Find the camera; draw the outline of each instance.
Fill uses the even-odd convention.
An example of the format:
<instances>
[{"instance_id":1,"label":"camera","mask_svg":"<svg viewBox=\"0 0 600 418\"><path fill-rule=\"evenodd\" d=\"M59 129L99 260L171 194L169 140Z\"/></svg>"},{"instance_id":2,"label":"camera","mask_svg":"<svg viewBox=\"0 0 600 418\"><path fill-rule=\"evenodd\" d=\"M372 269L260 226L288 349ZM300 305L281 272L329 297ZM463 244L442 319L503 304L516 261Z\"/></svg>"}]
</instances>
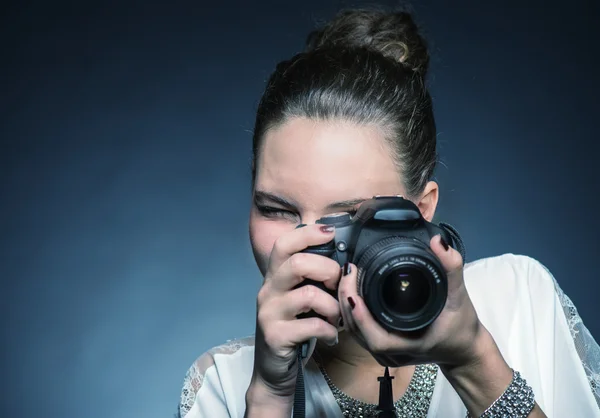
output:
<instances>
[{"instance_id":1,"label":"camera","mask_svg":"<svg viewBox=\"0 0 600 418\"><path fill-rule=\"evenodd\" d=\"M448 285L446 273L440 261L430 248L429 243L432 237L438 234L451 246L461 252L464 260L464 246L456 230L447 224L436 225L425 220L414 203L400 196L376 196L362 203L354 217L347 213L336 213L321 218L315 223L335 225L335 238L326 244L306 248L303 252L318 254L334 259L342 266L349 261L358 267L358 293L364 300L370 312L380 325L389 331L404 332L415 331L425 328L439 316L446 302ZM337 299L337 291L327 290L321 282L306 279L298 286L313 285L326 291ZM318 315L312 311L303 317Z\"/></svg>"}]
</instances>

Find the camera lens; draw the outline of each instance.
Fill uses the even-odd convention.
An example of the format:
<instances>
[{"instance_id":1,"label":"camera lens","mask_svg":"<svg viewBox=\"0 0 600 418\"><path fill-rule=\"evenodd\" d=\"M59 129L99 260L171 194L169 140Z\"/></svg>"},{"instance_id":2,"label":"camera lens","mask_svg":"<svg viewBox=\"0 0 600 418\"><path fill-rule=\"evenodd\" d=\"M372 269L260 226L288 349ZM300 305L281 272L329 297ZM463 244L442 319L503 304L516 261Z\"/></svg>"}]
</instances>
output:
<instances>
[{"instance_id":1,"label":"camera lens","mask_svg":"<svg viewBox=\"0 0 600 418\"><path fill-rule=\"evenodd\" d=\"M416 331L429 325L440 313L445 305L447 293L447 278L441 264L429 247L416 239L393 236L378 240L360 255L357 265L359 270L358 289L369 310L380 325L391 331Z\"/></svg>"},{"instance_id":2,"label":"camera lens","mask_svg":"<svg viewBox=\"0 0 600 418\"><path fill-rule=\"evenodd\" d=\"M423 272L418 268L406 266L395 269L389 272L382 280L381 288L384 307L396 315L413 315L424 308L430 299L431 293L430 281L425 277Z\"/></svg>"}]
</instances>

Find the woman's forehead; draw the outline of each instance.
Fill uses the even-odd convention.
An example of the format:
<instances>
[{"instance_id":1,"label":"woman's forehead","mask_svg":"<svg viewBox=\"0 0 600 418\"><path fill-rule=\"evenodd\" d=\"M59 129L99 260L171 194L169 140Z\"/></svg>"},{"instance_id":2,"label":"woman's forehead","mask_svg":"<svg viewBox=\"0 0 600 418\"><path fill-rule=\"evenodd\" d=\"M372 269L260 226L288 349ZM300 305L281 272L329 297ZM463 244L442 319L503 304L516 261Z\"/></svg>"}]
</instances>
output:
<instances>
[{"instance_id":1,"label":"woman's forehead","mask_svg":"<svg viewBox=\"0 0 600 418\"><path fill-rule=\"evenodd\" d=\"M311 205L324 207L333 201L370 197L377 194L402 194L402 182L381 131L375 127L357 125L353 123L340 121L316 121L298 118L290 120L276 129L269 131L265 136L256 172L256 189L279 195L301 202L311 201Z\"/></svg>"}]
</instances>

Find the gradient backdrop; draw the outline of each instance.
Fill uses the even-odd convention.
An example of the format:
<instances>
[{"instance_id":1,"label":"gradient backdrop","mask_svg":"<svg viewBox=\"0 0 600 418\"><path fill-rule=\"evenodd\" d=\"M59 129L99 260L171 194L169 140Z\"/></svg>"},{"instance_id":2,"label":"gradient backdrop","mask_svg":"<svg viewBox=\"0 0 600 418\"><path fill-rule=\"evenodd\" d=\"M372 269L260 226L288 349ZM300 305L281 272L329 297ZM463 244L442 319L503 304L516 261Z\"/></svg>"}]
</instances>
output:
<instances>
[{"instance_id":1,"label":"gradient backdrop","mask_svg":"<svg viewBox=\"0 0 600 418\"><path fill-rule=\"evenodd\" d=\"M127 2L78 5L25 1L16 6L1 6L0 36L3 47L0 92L0 254L2 349L2 387L0 417L32 417L141 418L173 416L184 374L195 358L213 345L254 332L255 296L261 282L247 240L247 216L250 200L249 162L254 113L265 81L277 62L301 50L306 35L318 20L330 18L338 8L365 3L307 0L300 2ZM510 252L536 257L553 272L597 339L600 334L598 261L600 253L598 122L600 7L598 1L459 1L414 1L418 17L431 44L432 62L430 77L438 119L441 163L436 176L442 188L438 219L455 224L465 237L470 260Z\"/></svg>"}]
</instances>

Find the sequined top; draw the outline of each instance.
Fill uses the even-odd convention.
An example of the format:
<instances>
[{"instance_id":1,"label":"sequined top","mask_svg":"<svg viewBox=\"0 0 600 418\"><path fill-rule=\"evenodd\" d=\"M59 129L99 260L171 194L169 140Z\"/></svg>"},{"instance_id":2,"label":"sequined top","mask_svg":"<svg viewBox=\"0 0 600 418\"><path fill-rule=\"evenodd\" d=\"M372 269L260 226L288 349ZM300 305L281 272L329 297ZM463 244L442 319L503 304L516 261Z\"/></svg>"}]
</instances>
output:
<instances>
[{"instance_id":1,"label":"sequined top","mask_svg":"<svg viewBox=\"0 0 600 418\"><path fill-rule=\"evenodd\" d=\"M436 379L438 372L438 366L434 364L417 365L406 391L399 399L394 402L397 417L404 417L423 418L427 417L428 412L435 385ZM350 397L333 384L326 371L317 360L318 366L332 392L333 396L340 407L342 413L345 418L377 418L379 413L376 409L377 405L373 404L369 404Z\"/></svg>"},{"instance_id":2,"label":"sequined top","mask_svg":"<svg viewBox=\"0 0 600 418\"><path fill-rule=\"evenodd\" d=\"M528 257L506 254L469 263L464 268L465 284L481 321L491 333L509 366L520 372L533 389L537 402L548 417L600 417L600 348L583 323L573 303L563 292L554 278L542 264ZM249 337L229 342L206 352L193 363L186 375L176 416L182 418L243 418L246 406L245 395L253 371L254 353L254 337ZM343 399L331 386L313 358L305 364L306 418L345 418L336 398ZM429 378L422 386L415 389L418 393L429 398L426 417L465 418L466 410L462 401L441 372L434 366L426 366L421 369ZM407 409L397 409L400 417L425 416L422 408L415 416Z\"/></svg>"}]
</instances>

